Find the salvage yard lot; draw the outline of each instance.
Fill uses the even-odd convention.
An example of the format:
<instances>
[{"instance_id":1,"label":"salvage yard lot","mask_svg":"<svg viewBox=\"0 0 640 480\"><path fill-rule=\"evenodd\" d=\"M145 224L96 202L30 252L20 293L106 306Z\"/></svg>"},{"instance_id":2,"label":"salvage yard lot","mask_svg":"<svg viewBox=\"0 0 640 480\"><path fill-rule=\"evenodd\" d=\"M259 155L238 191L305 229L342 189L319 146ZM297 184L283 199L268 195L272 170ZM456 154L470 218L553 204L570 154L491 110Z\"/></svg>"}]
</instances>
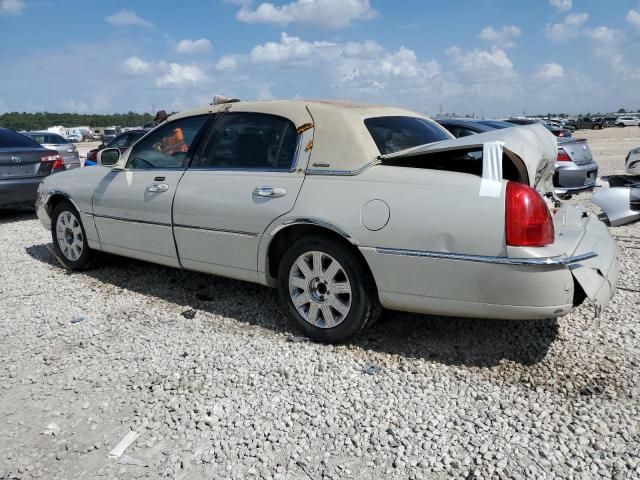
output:
<instances>
[{"instance_id":1,"label":"salvage yard lot","mask_svg":"<svg viewBox=\"0 0 640 480\"><path fill-rule=\"evenodd\" d=\"M529 322L446 318L390 313L354 342L337 347L308 343L286 325L274 291L262 287L106 255L99 266L86 272L69 274L60 268L50 252L51 237L30 212L0 212L0 334L0 386L0 478L283 478L292 479L349 478L474 478L491 478L637 478L640 474L640 307L640 223L610 229L619 241L621 266L619 291L598 320L588 302L562 319ZM576 132L577 137L588 138L602 176L624 173L623 160L629 149L640 144L640 127ZM107 454L131 429L141 434L118 461ZM598 212L586 191L569 200Z\"/></svg>"}]
</instances>

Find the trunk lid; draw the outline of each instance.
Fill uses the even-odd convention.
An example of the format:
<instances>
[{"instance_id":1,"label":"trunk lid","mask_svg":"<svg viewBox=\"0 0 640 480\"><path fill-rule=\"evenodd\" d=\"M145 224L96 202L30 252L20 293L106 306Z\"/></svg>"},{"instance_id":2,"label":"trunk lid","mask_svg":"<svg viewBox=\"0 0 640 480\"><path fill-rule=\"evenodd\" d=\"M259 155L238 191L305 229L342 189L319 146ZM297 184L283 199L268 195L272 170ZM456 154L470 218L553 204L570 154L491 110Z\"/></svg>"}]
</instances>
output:
<instances>
[{"instance_id":1,"label":"trunk lid","mask_svg":"<svg viewBox=\"0 0 640 480\"><path fill-rule=\"evenodd\" d=\"M51 170L51 162L41 162L41 157L46 151L46 149L25 147L19 148L13 147L11 148L0 148L0 179L8 179L25 178L48 175Z\"/></svg>"},{"instance_id":2,"label":"trunk lid","mask_svg":"<svg viewBox=\"0 0 640 480\"><path fill-rule=\"evenodd\" d=\"M465 137L418 146L390 154L379 156L380 161L388 160L456 150L482 149L484 144L494 142L503 142L503 148L520 158L527 170L530 185L544 195L549 194L554 195L553 175L558 145L556 137L543 126L543 125L531 125L502 129Z\"/></svg>"},{"instance_id":3,"label":"trunk lid","mask_svg":"<svg viewBox=\"0 0 640 480\"><path fill-rule=\"evenodd\" d=\"M592 153L589 147L586 139L564 139L558 138L558 147L563 149L571 158L574 163L578 165L590 163L593 161Z\"/></svg>"}]
</instances>

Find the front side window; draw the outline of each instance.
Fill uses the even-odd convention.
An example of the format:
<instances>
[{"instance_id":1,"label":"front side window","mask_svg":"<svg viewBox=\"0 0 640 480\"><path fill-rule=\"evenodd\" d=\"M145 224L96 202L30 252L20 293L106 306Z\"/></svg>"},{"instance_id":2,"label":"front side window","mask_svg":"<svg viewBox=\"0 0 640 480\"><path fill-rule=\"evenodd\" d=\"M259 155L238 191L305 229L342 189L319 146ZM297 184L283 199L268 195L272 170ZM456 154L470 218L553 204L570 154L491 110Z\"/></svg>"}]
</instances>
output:
<instances>
[{"instance_id":1,"label":"front side window","mask_svg":"<svg viewBox=\"0 0 640 480\"><path fill-rule=\"evenodd\" d=\"M293 165L297 144L297 132L294 125L287 119L269 114L236 112L231 112L221 115L215 124L212 136L196 167L203 168L258 170L289 170Z\"/></svg>"},{"instance_id":2,"label":"front side window","mask_svg":"<svg viewBox=\"0 0 640 480\"><path fill-rule=\"evenodd\" d=\"M365 125L372 137L381 155L389 154L417 146L451 139L451 137L444 128L428 120L416 117L396 116L390 116L386 117L379 117L369 118L364 121Z\"/></svg>"},{"instance_id":3,"label":"front side window","mask_svg":"<svg viewBox=\"0 0 640 480\"><path fill-rule=\"evenodd\" d=\"M207 115L200 116L184 118L166 124L158 128L135 146L128 159L127 168L136 169L186 168L186 155L199 130L207 119Z\"/></svg>"}]
</instances>

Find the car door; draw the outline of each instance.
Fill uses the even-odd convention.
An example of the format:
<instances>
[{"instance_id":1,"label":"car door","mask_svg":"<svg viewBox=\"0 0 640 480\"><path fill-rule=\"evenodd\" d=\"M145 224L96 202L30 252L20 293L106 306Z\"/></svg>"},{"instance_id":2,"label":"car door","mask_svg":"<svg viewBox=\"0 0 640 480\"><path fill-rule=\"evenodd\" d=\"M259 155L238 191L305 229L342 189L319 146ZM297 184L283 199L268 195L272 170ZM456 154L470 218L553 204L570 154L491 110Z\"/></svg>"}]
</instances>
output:
<instances>
[{"instance_id":1,"label":"car door","mask_svg":"<svg viewBox=\"0 0 640 480\"><path fill-rule=\"evenodd\" d=\"M100 183L93 194L93 210L95 222L102 248L106 251L172 266L179 266L172 229L171 209L176 187L185 170L190 156L189 147L197 141L199 132L209 115L181 118L159 128L133 148L126 156L124 168L114 168Z\"/></svg>"},{"instance_id":2,"label":"car door","mask_svg":"<svg viewBox=\"0 0 640 480\"><path fill-rule=\"evenodd\" d=\"M194 161L180 182L174 202L174 232L179 256L183 267L245 280L256 281L258 246L262 235L272 221L292 209L304 179L304 173L295 169L298 156L307 155L300 148L303 136L298 134L293 123L285 118L267 114L244 112L227 112L219 116L212 127L207 141L194 157Z\"/></svg>"}]
</instances>

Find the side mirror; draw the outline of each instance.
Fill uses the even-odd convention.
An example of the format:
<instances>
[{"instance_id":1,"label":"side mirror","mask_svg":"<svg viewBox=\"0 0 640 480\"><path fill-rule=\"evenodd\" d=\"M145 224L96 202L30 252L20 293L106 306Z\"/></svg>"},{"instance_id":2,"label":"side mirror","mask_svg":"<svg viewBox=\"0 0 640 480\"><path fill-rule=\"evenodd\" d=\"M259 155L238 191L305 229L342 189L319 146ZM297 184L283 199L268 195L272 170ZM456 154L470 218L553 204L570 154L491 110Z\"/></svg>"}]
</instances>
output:
<instances>
[{"instance_id":1,"label":"side mirror","mask_svg":"<svg viewBox=\"0 0 640 480\"><path fill-rule=\"evenodd\" d=\"M111 167L116 165L120 159L121 155L119 149L115 148L106 148L108 149L100 150L97 154L97 163L102 166Z\"/></svg>"}]
</instances>

